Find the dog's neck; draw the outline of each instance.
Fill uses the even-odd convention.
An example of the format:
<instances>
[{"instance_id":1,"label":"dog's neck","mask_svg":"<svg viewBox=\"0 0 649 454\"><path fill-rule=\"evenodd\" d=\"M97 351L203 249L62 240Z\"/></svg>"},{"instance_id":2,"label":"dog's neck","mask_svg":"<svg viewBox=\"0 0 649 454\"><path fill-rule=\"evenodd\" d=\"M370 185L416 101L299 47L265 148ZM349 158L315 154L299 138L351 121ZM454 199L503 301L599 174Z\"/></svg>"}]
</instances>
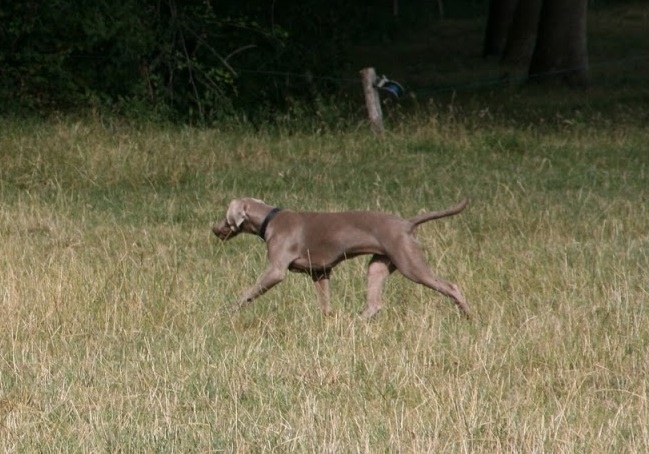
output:
<instances>
[{"instance_id":1,"label":"dog's neck","mask_svg":"<svg viewBox=\"0 0 649 454\"><path fill-rule=\"evenodd\" d=\"M263 220L259 228L258 232L258 236L260 236L265 242L265 236L266 230L268 225L272 220L281 210L281 208L277 207L273 207L268 213Z\"/></svg>"}]
</instances>

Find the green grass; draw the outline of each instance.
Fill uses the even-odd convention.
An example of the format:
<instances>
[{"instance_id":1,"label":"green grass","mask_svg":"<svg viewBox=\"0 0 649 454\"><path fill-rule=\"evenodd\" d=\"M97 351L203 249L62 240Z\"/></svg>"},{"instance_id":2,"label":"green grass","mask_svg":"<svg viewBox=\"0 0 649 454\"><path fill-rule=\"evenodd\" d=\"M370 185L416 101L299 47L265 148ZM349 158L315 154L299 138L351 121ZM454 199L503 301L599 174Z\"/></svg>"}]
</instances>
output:
<instances>
[{"instance_id":1,"label":"green grass","mask_svg":"<svg viewBox=\"0 0 649 454\"><path fill-rule=\"evenodd\" d=\"M0 452L645 452L649 450L649 333L649 131L647 127L646 62L623 59L639 56L646 32L646 4L593 11L589 20L593 85L587 92L500 87L434 94L433 100L386 107L387 134L382 139L372 135L365 124L349 121L343 131L330 126L343 122L340 112L324 105L319 118L302 118L301 129L279 120L277 127L205 129L135 125L99 116L22 121L2 119L0 142ZM310 279L294 274L242 312L231 312L237 298L265 267L265 245L257 238L243 236L222 244L209 231L234 196L254 196L290 209L377 209L409 216L424 210L448 207L467 195L472 203L461 215L422 226L417 233L431 268L460 285L475 315L471 323L463 320L450 300L394 274L386 283L384 311L367 323L357 317L364 304L364 258L341 263L332 280L333 317L320 315ZM480 23L436 23L431 40L408 44L410 62L445 65L439 71L408 64L391 69L387 63L403 61L385 54L385 63L369 60L380 72L425 88L493 76L494 64L461 52L480 48ZM436 37L460 32L464 40L452 59ZM622 62L611 67L594 63Z\"/></svg>"},{"instance_id":2,"label":"green grass","mask_svg":"<svg viewBox=\"0 0 649 454\"><path fill-rule=\"evenodd\" d=\"M0 141L0 314L0 450L12 452L264 451L297 452L642 452L649 449L647 383L649 340L649 211L649 132L632 121L619 123L575 116L521 127L464 112L461 118L448 113L400 122L381 140L364 131L314 134L257 133L164 127L134 127L114 122L59 120L5 123ZM462 215L420 227L418 235L432 269L460 284L475 314L472 322L463 321L450 300L395 275L387 282L384 311L368 323L357 318L364 304L364 258L340 264L332 281L333 317L320 316L310 279L295 274L241 313L230 312L236 298L265 267L265 250L258 238L244 237L222 244L210 233L211 224L223 216L228 199L247 194L293 209L379 209L406 215L446 207L468 194L472 204Z\"/></svg>"}]
</instances>

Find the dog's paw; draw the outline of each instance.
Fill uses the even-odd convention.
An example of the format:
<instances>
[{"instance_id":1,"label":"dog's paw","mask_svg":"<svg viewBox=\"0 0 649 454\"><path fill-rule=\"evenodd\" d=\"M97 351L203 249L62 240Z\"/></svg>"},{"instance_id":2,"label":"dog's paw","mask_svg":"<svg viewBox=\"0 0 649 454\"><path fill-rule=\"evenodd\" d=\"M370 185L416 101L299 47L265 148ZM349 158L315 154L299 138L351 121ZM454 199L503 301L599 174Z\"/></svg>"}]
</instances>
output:
<instances>
[{"instance_id":1,"label":"dog's paw","mask_svg":"<svg viewBox=\"0 0 649 454\"><path fill-rule=\"evenodd\" d=\"M360 315L360 317L364 320L368 320L375 316L381 309L380 307L367 307Z\"/></svg>"}]
</instances>

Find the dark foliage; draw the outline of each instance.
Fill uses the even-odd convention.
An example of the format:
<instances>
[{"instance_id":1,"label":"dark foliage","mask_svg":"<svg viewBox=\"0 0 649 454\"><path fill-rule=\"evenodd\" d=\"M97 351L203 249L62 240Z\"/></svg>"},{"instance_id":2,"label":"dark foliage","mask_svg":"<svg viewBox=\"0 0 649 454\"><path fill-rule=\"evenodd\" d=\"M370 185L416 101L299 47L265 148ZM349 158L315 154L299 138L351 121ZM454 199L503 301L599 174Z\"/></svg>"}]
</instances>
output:
<instances>
[{"instance_id":1,"label":"dark foliage","mask_svg":"<svg viewBox=\"0 0 649 454\"><path fill-rule=\"evenodd\" d=\"M345 65L343 48L351 41L381 23L381 13L368 14L372 4L333 0L329 1L305 0L300 3L262 0L152 0L143 2L136 0L28 0L23 2L3 2L0 11L0 107L4 112L23 111L45 113L55 110L86 108L109 109L121 113L157 112L165 117L185 121L212 122L233 114L253 115L257 111L271 112L285 107L295 97L305 101L332 87L330 79L311 75L333 76ZM383 1L381 10L389 17L389 4Z\"/></svg>"}]
</instances>

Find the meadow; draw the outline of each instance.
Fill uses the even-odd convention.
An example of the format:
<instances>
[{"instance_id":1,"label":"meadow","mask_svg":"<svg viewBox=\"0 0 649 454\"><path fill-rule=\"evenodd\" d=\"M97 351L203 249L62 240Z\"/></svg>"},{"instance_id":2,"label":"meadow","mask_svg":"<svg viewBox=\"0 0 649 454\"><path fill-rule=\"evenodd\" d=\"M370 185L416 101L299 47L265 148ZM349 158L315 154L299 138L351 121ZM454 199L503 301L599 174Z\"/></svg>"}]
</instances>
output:
<instances>
[{"instance_id":1,"label":"meadow","mask_svg":"<svg viewBox=\"0 0 649 454\"><path fill-rule=\"evenodd\" d=\"M393 124L383 138L374 136L362 124L347 131L310 133L135 125L95 117L3 122L0 142L0 451L9 452L640 452L648 451L649 293L649 131L636 115L618 118L574 114L515 123L485 118L483 110L454 113L446 110ZM385 287L385 309L369 322L363 321L365 257L340 264L332 280L333 316L320 315L311 280L295 274L243 311L232 311L236 298L266 266L263 241L246 235L222 244L209 230L233 197L246 195L288 208L321 210L376 209L409 216L424 210L445 208L467 195L472 203L461 215L420 226L417 234L432 269L460 285L473 311L473 321L464 320L449 299L393 274Z\"/></svg>"}]
</instances>

